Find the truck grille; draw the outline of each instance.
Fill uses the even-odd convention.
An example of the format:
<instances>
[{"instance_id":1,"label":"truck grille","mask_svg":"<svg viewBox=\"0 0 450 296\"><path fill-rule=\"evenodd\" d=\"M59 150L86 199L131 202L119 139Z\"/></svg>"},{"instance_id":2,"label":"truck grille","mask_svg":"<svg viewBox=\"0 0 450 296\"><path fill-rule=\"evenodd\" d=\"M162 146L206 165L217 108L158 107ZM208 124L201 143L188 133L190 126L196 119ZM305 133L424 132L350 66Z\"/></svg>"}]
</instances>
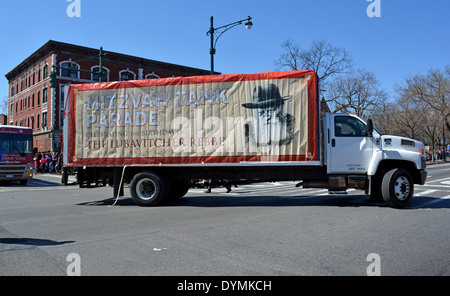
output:
<instances>
[{"instance_id":1,"label":"truck grille","mask_svg":"<svg viewBox=\"0 0 450 296\"><path fill-rule=\"evenodd\" d=\"M26 169L26 166L0 166L0 178L7 178L5 179L12 178L23 177L23 175Z\"/></svg>"},{"instance_id":2,"label":"truck grille","mask_svg":"<svg viewBox=\"0 0 450 296\"><path fill-rule=\"evenodd\" d=\"M26 167L24 166L18 166L12 167L4 166L0 166L0 172L7 171L24 171Z\"/></svg>"}]
</instances>

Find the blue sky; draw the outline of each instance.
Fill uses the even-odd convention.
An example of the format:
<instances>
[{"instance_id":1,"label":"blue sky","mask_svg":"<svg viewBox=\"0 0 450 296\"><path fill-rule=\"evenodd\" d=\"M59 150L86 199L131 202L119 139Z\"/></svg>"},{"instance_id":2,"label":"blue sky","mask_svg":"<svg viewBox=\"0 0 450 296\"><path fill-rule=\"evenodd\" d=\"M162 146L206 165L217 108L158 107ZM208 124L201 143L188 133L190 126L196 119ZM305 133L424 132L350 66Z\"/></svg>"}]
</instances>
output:
<instances>
[{"instance_id":1,"label":"blue sky","mask_svg":"<svg viewBox=\"0 0 450 296\"><path fill-rule=\"evenodd\" d=\"M216 27L252 16L254 27L247 31L243 25L232 29L224 34L218 42L215 60L215 70L224 73L249 73L271 71L275 70L274 62L282 52L281 44L289 38L306 49L315 40L326 40L337 46L346 48L352 55L355 67L373 72L392 99L395 95L394 84L403 82L408 75L424 74L433 68L443 69L445 64L450 64L450 0L381 0L381 17L369 18L365 11L371 3L367 0L280 0L276 1L256 0L230 0L224 1L180 0L80 0L81 18L69 18L65 10L72 3L67 0L7 0L0 3L0 38L2 42L0 49L0 100L7 98L7 79L3 76L50 39L95 48L103 47L105 51L113 51L166 62L206 69L210 69L209 38L206 34L210 25L210 16L214 16Z\"/></svg>"}]
</instances>

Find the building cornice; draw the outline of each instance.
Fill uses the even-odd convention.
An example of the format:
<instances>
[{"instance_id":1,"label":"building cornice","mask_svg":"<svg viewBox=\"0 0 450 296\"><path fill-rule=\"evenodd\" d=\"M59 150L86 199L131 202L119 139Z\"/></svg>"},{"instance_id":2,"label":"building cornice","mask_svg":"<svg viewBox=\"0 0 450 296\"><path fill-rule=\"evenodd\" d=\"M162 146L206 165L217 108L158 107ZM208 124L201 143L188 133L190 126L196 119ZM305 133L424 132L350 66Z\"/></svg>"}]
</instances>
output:
<instances>
[{"instance_id":1,"label":"building cornice","mask_svg":"<svg viewBox=\"0 0 450 296\"><path fill-rule=\"evenodd\" d=\"M100 50L92 48L50 40L42 46L12 70L4 76L10 81L31 67L54 53L62 55L69 55L73 57L79 57L84 59L88 56L92 56L93 60L96 60ZM107 62L115 64L122 64L128 66L135 65L139 67L146 66L151 66L157 71L168 72L166 71L171 68L170 72L179 72L180 75L188 71L192 72L196 72L200 75L209 75L210 72L207 70L169 63L143 58L115 52L107 51L108 54L104 57L104 62Z\"/></svg>"}]
</instances>

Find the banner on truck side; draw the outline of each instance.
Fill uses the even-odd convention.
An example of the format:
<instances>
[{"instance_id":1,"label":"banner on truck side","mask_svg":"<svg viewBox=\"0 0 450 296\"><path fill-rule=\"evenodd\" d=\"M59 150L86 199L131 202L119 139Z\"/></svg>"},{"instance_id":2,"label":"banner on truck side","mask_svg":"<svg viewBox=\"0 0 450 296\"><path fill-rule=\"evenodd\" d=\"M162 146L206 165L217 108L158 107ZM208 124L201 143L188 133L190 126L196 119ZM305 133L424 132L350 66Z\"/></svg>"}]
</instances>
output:
<instances>
[{"instance_id":1,"label":"banner on truck side","mask_svg":"<svg viewBox=\"0 0 450 296\"><path fill-rule=\"evenodd\" d=\"M289 72L273 72L252 74L185 77L149 80L71 85L69 89L69 122L68 163L77 165L170 164L202 164L257 162L281 162L318 161L318 122L317 77L313 71L293 71Z\"/></svg>"}]
</instances>

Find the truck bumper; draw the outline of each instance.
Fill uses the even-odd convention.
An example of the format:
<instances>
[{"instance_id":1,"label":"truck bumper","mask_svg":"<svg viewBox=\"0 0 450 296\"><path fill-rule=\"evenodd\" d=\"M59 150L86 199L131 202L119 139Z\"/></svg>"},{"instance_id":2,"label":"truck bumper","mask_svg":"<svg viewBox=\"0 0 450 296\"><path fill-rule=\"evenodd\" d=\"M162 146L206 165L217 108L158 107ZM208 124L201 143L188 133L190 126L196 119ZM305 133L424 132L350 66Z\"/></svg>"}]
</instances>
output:
<instances>
[{"instance_id":1,"label":"truck bumper","mask_svg":"<svg viewBox=\"0 0 450 296\"><path fill-rule=\"evenodd\" d=\"M423 185L424 185L426 181L428 172L426 170L422 170L421 172L420 170L420 183L418 184Z\"/></svg>"}]
</instances>

